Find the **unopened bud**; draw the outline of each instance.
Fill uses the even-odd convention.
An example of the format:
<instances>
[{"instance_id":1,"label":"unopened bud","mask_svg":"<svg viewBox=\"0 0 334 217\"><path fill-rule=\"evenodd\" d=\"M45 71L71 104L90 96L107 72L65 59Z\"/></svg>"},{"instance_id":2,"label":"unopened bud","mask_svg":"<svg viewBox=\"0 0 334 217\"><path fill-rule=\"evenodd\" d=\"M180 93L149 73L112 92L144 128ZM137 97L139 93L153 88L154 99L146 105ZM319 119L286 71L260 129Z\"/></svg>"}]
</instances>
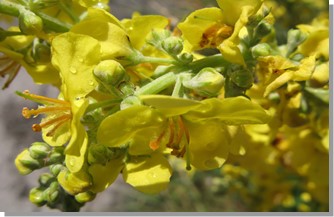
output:
<instances>
[{"instance_id":1,"label":"unopened bud","mask_svg":"<svg viewBox=\"0 0 334 217\"><path fill-rule=\"evenodd\" d=\"M59 197L59 191L58 187L59 185L57 181L53 181L55 182L52 182L48 188L43 192L43 196L44 200L48 201L50 203L54 203Z\"/></svg>"},{"instance_id":2,"label":"unopened bud","mask_svg":"<svg viewBox=\"0 0 334 217\"><path fill-rule=\"evenodd\" d=\"M32 52L32 56L35 61L39 63L46 63L50 62L51 58L51 53L50 46L46 45L48 44L40 43L38 42L33 45Z\"/></svg>"},{"instance_id":3,"label":"unopened bud","mask_svg":"<svg viewBox=\"0 0 334 217\"><path fill-rule=\"evenodd\" d=\"M49 158L49 162L48 160L49 165L53 164L62 163L63 163L63 162L65 158L64 154L63 153L64 148L62 147L55 147L51 152Z\"/></svg>"},{"instance_id":4,"label":"unopened bud","mask_svg":"<svg viewBox=\"0 0 334 217\"><path fill-rule=\"evenodd\" d=\"M47 173L43 173L45 174L40 175L39 180L40 185L43 186L47 187L49 186L51 182L55 180L55 177L51 174Z\"/></svg>"},{"instance_id":5,"label":"unopened bud","mask_svg":"<svg viewBox=\"0 0 334 217\"><path fill-rule=\"evenodd\" d=\"M253 76L250 71L246 70L237 70L239 71L234 71L231 75L231 80L238 86L242 88L250 88L252 86L253 82L254 81Z\"/></svg>"},{"instance_id":6,"label":"unopened bud","mask_svg":"<svg viewBox=\"0 0 334 217\"><path fill-rule=\"evenodd\" d=\"M260 39L267 35L271 32L273 27L272 26L271 24L265 21L261 21L258 25L255 30L255 36L256 38Z\"/></svg>"},{"instance_id":7,"label":"unopened bud","mask_svg":"<svg viewBox=\"0 0 334 217\"><path fill-rule=\"evenodd\" d=\"M183 82L183 85L188 88L193 90L199 94L203 96L211 97L213 96L217 96L222 88L224 84L224 77L218 72L213 68L206 67L208 68L203 68L199 73L189 80Z\"/></svg>"},{"instance_id":8,"label":"unopened bud","mask_svg":"<svg viewBox=\"0 0 334 217\"><path fill-rule=\"evenodd\" d=\"M51 147L47 144L43 142L34 142L29 149L30 155L35 159L42 159L46 157L47 157L51 150Z\"/></svg>"},{"instance_id":9,"label":"unopened bud","mask_svg":"<svg viewBox=\"0 0 334 217\"><path fill-rule=\"evenodd\" d=\"M112 86L117 87L120 83L125 81L129 81L129 77L126 73L125 70L122 65L118 62L114 60L105 60L101 62L94 68L94 69L93 73L97 81L101 83L105 86Z\"/></svg>"},{"instance_id":10,"label":"unopened bud","mask_svg":"<svg viewBox=\"0 0 334 217\"><path fill-rule=\"evenodd\" d=\"M49 169L52 174L52 175L57 176L59 173L64 167L62 164L53 164L51 165L50 165Z\"/></svg>"},{"instance_id":11,"label":"unopened bud","mask_svg":"<svg viewBox=\"0 0 334 217\"><path fill-rule=\"evenodd\" d=\"M162 41L161 46L162 44L162 47L168 54L175 55L179 54L183 49L183 44L181 38L175 37L176 36L172 36Z\"/></svg>"},{"instance_id":12,"label":"unopened bud","mask_svg":"<svg viewBox=\"0 0 334 217\"><path fill-rule=\"evenodd\" d=\"M288 31L287 38L287 42L289 45L293 45L295 47L302 43L302 42L306 40L307 36L307 34L298 29L292 29Z\"/></svg>"},{"instance_id":13,"label":"unopened bud","mask_svg":"<svg viewBox=\"0 0 334 217\"><path fill-rule=\"evenodd\" d=\"M271 51L271 47L266 43L260 43L262 44L258 44L251 48L252 55L255 59L261 56L266 56L270 55Z\"/></svg>"},{"instance_id":14,"label":"unopened bud","mask_svg":"<svg viewBox=\"0 0 334 217\"><path fill-rule=\"evenodd\" d=\"M30 173L34 170L42 167L41 162L31 157L30 152L27 150L29 149L26 149L23 151L16 157L15 162L16 167L18 170L20 174L25 175Z\"/></svg>"},{"instance_id":15,"label":"unopened bud","mask_svg":"<svg viewBox=\"0 0 334 217\"><path fill-rule=\"evenodd\" d=\"M108 151L108 148L106 146L102 145L92 145L89 149L88 158L88 162L91 164L97 163L99 164L103 164L107 163L108 159L108 154L107 156Z\"/></svg>"},{"instance_id":16,"label":"unopened bud","mask_svg":"<svg viewBox=\"0 0 334 217\"><path fill-rule=\"evenodd\" d=\"M80 203L84 203L94 200L96 196L96 194L92 192L88 191L87 192L83 192L76 195L75 196L75 200Z\"/></svg>"},{"instance_id":17,"label":"unopened bud","mask_svg":"<svg viewBox=\"0 0 334 217\"><path fill-rule=\"evenodd\" d=\"M30 190L29 197L29 199L30 201L38 206L42 206L47 203L46 202L44 199L43 194L43 193L45 189L46 188L37 187L39 188L34 188Z\"/></svg>"},{"instance_id":18,"label":"unopened bud","mask_svg":"<svg viewBox=\"0 0 334 217\"><path fill-rule=\"evenodd\" d=\"M192 62L193 60L193 55L189 53L183 53L178 56L178 60L184 64L188 64Z\"/></svg>"},{"instance_id":19,"label":"unopened bud","mask_svg":"<svg viewBox=\"0 0 334 217\"><path fill-rule=\"evenodd\" d=\"M19 16L19 27L22 33L29 35L35 35L40 33L43 29L43 22L41 18L31 11L25 10Z\"/></svg>"}]
</instances>

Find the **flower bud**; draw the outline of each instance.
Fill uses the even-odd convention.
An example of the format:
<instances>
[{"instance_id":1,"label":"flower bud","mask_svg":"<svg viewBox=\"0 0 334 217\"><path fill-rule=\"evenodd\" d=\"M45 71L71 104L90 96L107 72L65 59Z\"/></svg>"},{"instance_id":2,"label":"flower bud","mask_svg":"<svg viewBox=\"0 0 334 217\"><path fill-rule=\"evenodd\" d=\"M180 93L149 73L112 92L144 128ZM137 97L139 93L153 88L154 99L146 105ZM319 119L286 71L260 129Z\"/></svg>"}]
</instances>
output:
<instances>
[{"instance_id":1,"label":"flower bud","mask_svg":"<svg viewBox=\"0 0 334 217\"><path fill-rule=\"evenodd\" d=\"M230 77L233 82L234 83L238 86L242 88L246 88L247 89L251 87L254 81L253 76L250 71L246 70L237 70L232 73Z\"/></svg>"},{"instance_id":2,"label":"flower bud","mask_svg":"<svg viewBox=\"0 0 334 217\"><path fill-rule=\"evenodd\" d=\"M75 200L80 203L84 203L94 200L96 196L96 194L92 192L88 191L87 192L83 192L76 195L75 196Z\"/></svg>"},{"instance_id":3,"label":"flower bud","mask_svg":"<svg viewBox=\"0 0 334 217\"><path fill-rule=\"evenodd\" d=\"M106 146L102 145L92 145L89 149L88 158L88 162L91 164L97 163L100 164L106 164L108 160L108 148Z\"/></svg>"},{"instance_id":4,"label":"flower bud","mask_svg":"<svg viewBox=\"0 0 334 217\"><path fill-rule=\"evenodd\" d=\"M199 73L189 80L183 82L183 85L188 88L193 90L199 94L203 96L211 97L213 96L217 96L219 93L224 84L224 77L218 72L213 68L206 67L208 68L203 68Z\"/></svg>"},{"instance_id":5,"label":"flower bud","mask_svg":"<svg viewBox=\"0 0 334 217\"><path fill-rule=\"evenodd\" d=\"M51 174L47 173L43 173L45 174L40 175L39 180L40 185L43 186L47 187L49 186L51 182L55 180L55 177Z\"/></svg>"},{"instance_id":6,"label":"flower bud","mask_svg":"<svg viewBox=\"0 0 334 217\"><path fill-rule=\"evenodd\" d=\"M59 173L64 167L62 164L53 164L51 165L50 165L49 169L52 174L52 175L57 176Z\"/></svg>"},{"instance_id":7,"label":"flower bud","mask_svg":"<svg viewBox=\"0 0 334 217\"><path fill-rule=\"evenodd\" d=\"M255 30L255 38L256 38L260 39L269 34L272 30L272 25L269 23L265 21L261 21L258 25Z\"/></svg>"},{"instance_id":8,"label":"flower bud","mask_svg":"<svg viewBox=\"0 0 334 217\"><path fill-rule=\"evenodd\" d=\"M47 144L43 142L34 142L29 149L30 155L32 158L37 159L42 159L46 157L47 157L51 150L51 147Z\"/></svg>"},{"instance_id":9,"label":"flower bud","mask_svg":"<svg viewBox=\"0 0 334 217\"><path fill-rule=\"evenodd\" d=\"M25 10L19 15L19 27L22 33L29 35L35 35L40 33L43 29L43 22L41 18L31 11Z\"/></svg>"},{"instance_id":10,"label":"flower bud","mask_svg":"<svg viewBox=\"0 0 334 217\"><path fill-rule=\"evenodd\" d=\"M51 58L51 53L50 46L47 46L49 45L43 43L37 42L36 44L35 42L32 48L32 56L35 61L39 63L46 63L50 62Z\"/></svg>"},{"instance_id":11,"label":"flower bud","mask_svg":"<svg viewBox=\"0 0 334 217\"><path fill-rule=\"evenodd\" d=\"M178 60L184 64L188 64L192 62L193 60L193 55L189 53L183 53L178 56Z\"/></svg>"},{"instance_id":12,"label":"flower bud","mask_svg":"<svg viewBox=\"0 0 334 217\"><path fill-rule=\"evenodd\" d=\"M48 188L44 191L42 195L43 195L44 200L45 200L49 203L54 203L58 199L60 194L59 195L59 191L58 187L59 185L57 181L53 181L55 182L52 182Z\"/></svg>"},{"instance_id":13,"label":"flower bud","mask_svg":"<svg viewBox=\"0 0 334 217\"><path fill-rule=\"evenodd\" d=\"M45 189L40 187L36 188L32 188L30 191L29 195L29 199L30 201L38 206L42 206L47 203L46 202L44 199L43 194L43 193Z\"/></svg>"},{"instance_id":14,"label":"flower bud","mask_svg":"<svg viewBox=\"0 0 334 217\"><path fill-rule=\"evenodd\" d=\"M287 44L291 45L295 47L302 43L302 42L306 40L307 36L307 34L298 29L292 29L288 31L287 38Z\"/></svg>"},{"instance_id":15,"label":"flower bud","mask_svg":"<svg viewBox=\"0 0 334 217\"><path fill-rule=\"evenodd\" d=\"M271 47L266 43L261 43L259 44L258 44L251 48L252 55L255 59L261 56L266 56L270 55L271 51Z\"/></svg>"},{"instance_id":16,"label":"flower bud","mask_svg":"<svg viewBox=\"0 0 334 217\"><path fill-rule=\"evenodd\" d=\"M117 87L120 83L129 81L129 76L127 75L125 70L121 64L116 61L112 60L105 60L101 62L94 68L94 69L93 73L95 77L96 80L108 89L110 87Z\"/></svg>"},{"instance_id":17,"label":"flower bud","mask_svg":"<svg viewBox=\"0 0 334 217\"><path fill-rule=\"evenodd\" d=\"M177 37L173 36L172 36L162 41L161 45L162 47L168 54L175 55L179 54L183 49L183 44L181 39Z\"/></svg>"},{"instance_id":18,"label":"flower bud","mask_svg":"<svg viewBox=\"0 0 334 217\"><path fill-rule=\"evenodd\" d=\"M51 151L48 162L50 166L52 164L63 163L63 162L65 158L64 154L63 153L64 148L62 147L56 147Z\"/></svg>"},{"instance_id":19,"label":"flower bud","mask_svg":"<svg viewBox=\"0 0 334 217\"><path fill-rule=\"evenodd\" d=\"M135 105L141 105L141 103L140 99L136 96L129 96L124 99L123 100L120 105L120 110L123 110L127 108L131 107Z\"/></svg>"},{"instance_id":20,"label":"flower bud","mask_svg":"<svg viewBox=\"0 0 334 217\"><path fill-rule=\"evenodd\" d=\"M42 163L39 161L31 157L30 152L27 150L29 149L26 149L23 151L16 157L15 162L16 167L21 175L26 175L30 173L34 170L42 167Z\"/></svg>"}]
</instances>

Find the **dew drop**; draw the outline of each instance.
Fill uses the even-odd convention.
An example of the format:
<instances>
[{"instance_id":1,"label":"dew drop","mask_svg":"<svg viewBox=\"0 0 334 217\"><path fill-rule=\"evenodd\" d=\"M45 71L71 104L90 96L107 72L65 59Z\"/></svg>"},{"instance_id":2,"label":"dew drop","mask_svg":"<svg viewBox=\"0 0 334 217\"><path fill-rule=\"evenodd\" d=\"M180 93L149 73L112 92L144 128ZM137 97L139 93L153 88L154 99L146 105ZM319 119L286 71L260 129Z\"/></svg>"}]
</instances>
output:
<instances>
[{"instance_id":1,"label":"dew drop","mask_svg":"<svg viewBox=\"0 0 334 217\"><path fill-rule=\"evenodd\" d=\"M89 83L90 86L93 86L94 85L94 81L90 80Z\"/></svg>"},{"instance_id":2,"label":"dew drop","mask_svg":"<svg viewBox=\"0 0 334 217\"><path fill-rule=\"evenodd\" d=\"M83 64L84 60L83 58L79 58L78 60L81 64L82 62Z\"/></svg>"},{"instance_id":3,"label":"dew drop","mask_svg":"<svg viewBox=\"0 0 334 217\"><path fill-rule=\"evenodd\" d=\"M204 165L208 168L213 168L217 167L217 162L214 160L212 159L208 159L210 160L205 160Z\"/></svg>"},{"instance_id":4,"label":"dew drop","mask_svg":"<svg viewBox=\"0 0 334 217\"><path fill-rule=\"evenodd\" d=\"M69 69L72 74L76 74L77 73L77 69L73 67L69 67L71 68Z\"/></svg>"},{"instance_id":5,"label":"dew drop","mask_svg":"<svg viewBox=\"0 0 334 217\"><path fill-rule=\"evenodd\" d=\"M148 178L157 178L157 174L153 172L149 172L148 174Z\"/></svg>"}]
</instances>

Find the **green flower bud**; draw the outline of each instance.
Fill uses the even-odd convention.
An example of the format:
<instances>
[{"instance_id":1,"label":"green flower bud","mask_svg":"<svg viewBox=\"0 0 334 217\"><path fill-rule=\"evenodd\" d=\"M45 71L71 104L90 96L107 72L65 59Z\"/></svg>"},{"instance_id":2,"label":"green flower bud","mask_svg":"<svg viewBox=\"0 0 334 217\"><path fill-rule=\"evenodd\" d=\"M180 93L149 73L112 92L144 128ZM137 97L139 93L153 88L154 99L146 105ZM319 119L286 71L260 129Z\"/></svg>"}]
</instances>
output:
<instances>
[{"instance_id":1,"label":"green flower bud","mask_svg":"<svg viewBox=\"0 0 334 217\"><path fill-rule=\"evenodd\" d=\"M232 73L230 77L233 82L234 83L238 86L242 88L246 88L247 89L251 87L254 81L253 76L250 71L246 70L237 70Z\"/></svg>"},{"instance_id":2,"label":"green flower bud","mask_svg":"<svg viewBox=\"0 0 334 217\"><path fill-rule=\"evenodd\" d=\"M29 200L33 203L38 206L42 206L46 204L46 201L44 200L43 193L45 189L46 188L37 187L39 188L34 188L30 190L29 196Z\"/></svg>"},{"instance_id":3,"label":"green flower bud","mask_svg":"<svg viewBox=\"0 0 334 217\"><path fill-rule=\"evenodd\" d=\"M51 150L51 147L47 144L43 142L34 142L29 149L30 154L32 158L37 159L42 159L46 157L47 157Z\"/></svg>"},{"instance_id":4,"label":"green flower bud","mask_svg":"<svg viewBox=\"0 0 334 217\"><path fill-rule=\"evenodd\" d=\"M97 163L100 164L105 164L107 163L109 159L108 158L108 149L106 146L102 145L92 145L89 149L88 158L88 162L91 164Z\"/></svg>"},{"instance_id":5,"label":"green flower bud","mask_svg":"<svg viewBox=\"0 0 334 217\"><path fill-rule=\"evenodd\" d=\"M168 54L175 55L179 54L183 49L183 44L181 38L175 37L176 36L172 36L162 41L161 45L162 47Z\"/></svg>"},{"instance_id":6,"label":"green flower bud","mask_svg":"<svg viewBox=\"0 0 334 217\"><path fill-rule=\"evenodd\" d=\"M261 39L262 38L267 35L271 32L273 27L272 26L271 24L265 21L261 21L255 29L255 38Z\"/></svg>"},{"instance_id":7,"label":"green flower bud","mask_svg":"<svg viewBox=\"0 0 334 217\"><path fill-rule=\"evenodd\" d=\"M287 44L295 47L297 46L306 40L307 36L307 34L298 29L291 29L288 31L287 38Z\"/></svg>"},{"instance_id":8,"label":"green flower bud","mask_svg":"<svg viewBox=\"0 0 334 217\"><path fill-rule=\"evenodd\" d=\"M43 186L47 187L49 186L51 182L55 180L55 177L51 174L47 173L43 173L45 174L40 175L39 180L40 185Z\"/></svg>"},{"instance_id":9,"label":"green flower bud","mask_svg":"<svg viewBox=\"0 0 334 217\"><path fill-rule=\"evenodd\" d=\"M41 18L31 11L25 10L19 15L19 27L22 33L29 35L35 35L40 33L43 29L43 22Z\"/></svg>"},{"instance_id":10,"label":"green flower bud","mask_svg":"<svg viewBox=\"0 0 334 217\"><path fill-rule=\"evenodd\" d=\"M25 175L31 173L33 170L38 169L42 167L42 162L39 161L31 157L30 152L27 150L29 149L26 149L23 151L16 157L15 162L16 167L18 170L20 174Z\"/></svg>"},{"instance_id":11,"label":"green flower bud","mask_svg":"<svg viewBox=\"0 0 334 217\"><path fill-rule=\"evenodd\" d=\"M87 192L83 192L76 195L75 196L75 200L80 203L84 203L94 200L96 196L96 194L92 192L88 191Z\"/></svg>"},{"instance_id":12,"label":"green flower bud","mask_svg":"<svg viewBox=\"0 0 334 217\"><path fill-rule=\"evenodd\" d=\"M62 147L55 147L51 152L49 156L49 160L48 161L49 165L53 164L62 163L63 163L63 162L65 158L64 154L63 153L64 148Z\"/></svg>"},{"instance_id":13,"label":"green flower bud","mask_svg":"<svg viewBox=\"0 0 334 217\"><path fill-rule=\"evenodd\" d=\"M62 164L53 164L51 165L50 165L49 169L52 174L52 175L57 176L59 173L64 167Z\"/></svg>"},{"instance_id":14,"label":"green flower bud","mask_svg":"<svg viewBox=\"0 0 334 217\"><path fill-rule=\"evenodd\" d=\"M189 53L183 53L178 56L178 60L184 64L188 64L192 62L193 60L193 55Z\"/></svg>"},{"instance_id":15,"label":"green flower bud","mask_svg":"<svg viewBox=\"0 0 334 217\"><path fill-rule=\"evenodd\" d=\"M267 56L271 54L271 47L266 43L262 43L258 44L251 48L252 55L255 59L261 56Z\"/></svg>"},{"instance_id":16,"label":"green flower bud","mask_svg":"<svg viewBox=\"0 0 334 217\"><path fill-rule=\"evenodd\" d=\"M123 100L120 105L120 109L123 110L127 108L132 107L134 105L141 105L141 103L140 99L136 96L129 96L124 99Z\"/></svg>"},{"instance_id":17,"label":"green flower bud","mask_svg":"<svg viewBox=\"0 0 334 217\"><path fill-rule=\"evenodd\" d=\"M50 46L46 44L38 42L33 44L32 52L32 56L35 61L39 63L46 63L50 62L51 58L51 53Z\"/></svg>"},{"instance_id":18,"label":"green flower bud","mask_svg":"<svg viewBox=\"0 0 334 217\"><path fill-rule=\"evenodd\" d=\"M217 96L222 88L224 84L224 77L218 72L213 68L212 68L206 67L208 68L203 68L199 73L189 80L183 81L183 85L188 88L193 90L197 93L203 96L210 97Z\"/></svg>"},{"instance_id":19,"label":"green flower bud","mask_svg":"<svg viewBox=\"0 0 334 217\"><path fill-rule=\"evenodd\" d=\"M59 185L57 181L55 181L50 184L50 187L49 187L44 191L42 195L44 199L45 200L50 203L52 203L56 202L59 197L60 194L59 191L58 187Z\"/></svg>"},{"instance_id":20,"label":"green flower bud","mask_svg":"<svg viewBox=\"0 0 334 217\"><path fill-rule=\"evenodd\" d=\"M122 65L118 62L114 60L105 60L101 62L100 62L94 69L93 73L97 81L107 87L112 86L117 87L120 83L126 81L124 82L129 81L129 77L126 73L125 70Z\"/></svg>"},{"instance_id":21,"label":"green flower bud","mask_svg":"<svg viewBox=\"0 0 334 217\"><path fill-rule=\"evenodd\" d=\"M161 42L165 40L171 36L171 32L167 30L163 29L164 30L158 29L160 30L153 30L151 33L151 38L147 39L147 43L157 48L161 48Z\"/></svg>"}]
</instances>

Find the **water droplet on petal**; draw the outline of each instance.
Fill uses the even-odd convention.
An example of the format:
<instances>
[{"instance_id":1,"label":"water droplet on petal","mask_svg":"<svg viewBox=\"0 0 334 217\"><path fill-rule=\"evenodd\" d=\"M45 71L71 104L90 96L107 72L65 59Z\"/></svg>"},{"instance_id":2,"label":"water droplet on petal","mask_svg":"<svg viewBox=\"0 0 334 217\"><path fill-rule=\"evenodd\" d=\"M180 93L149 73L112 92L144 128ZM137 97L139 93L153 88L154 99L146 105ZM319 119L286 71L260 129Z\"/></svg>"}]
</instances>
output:
<instances>
[{"instance_id":1,"label":"water droplet on petal","mask_svg":"<svg viewBox=\"0 0 334 217\"><path fill-rule=\"evenodd\" d=\"M218 166L216 161L212 159L208 159L210 160L205 160L204 165L208 168L212 169L217 167Z\"/></svg>"},{"instance_id":2,"label":"water droplet on petal","mask_svg":"<svg viewBox=\"0 0 334 217\"><path fill-rule=\"evenodd\" d=\"M76 74L77 73L77 69L73 67L69 67L71 68L69 69L72 74Z\"/></svg>"},{"instance_id":3,"label":"water droplet on petal","mask_svg":"<svg viewBox=\"0 0 334 217\"><path fill-rule=\"evenodd\" d=\"M148 178L157 178L157 174L153 172L149 172L148 174Z\"/></svg>"},{"instance_id":4,"label":"water droplet on petal","mask_svg":"<svg viewBox=\"0 0 334 217\"><path fill-rule=\"evenodd\" d=\"M94 81L90 80L92 81L89 81L89 85L92 86L94 85Z\"/></svg>"},{"instance_id":5,"label":"water droplet on petal","mask_svg":"<svg viewBox=\"0 0 334 217\"><path fill-rule=\"evenodd\" d=\"M81 64L82 62L83 64L84 60L83 58L79 58L78 60Z\"/></svg>"}]
</instances>

